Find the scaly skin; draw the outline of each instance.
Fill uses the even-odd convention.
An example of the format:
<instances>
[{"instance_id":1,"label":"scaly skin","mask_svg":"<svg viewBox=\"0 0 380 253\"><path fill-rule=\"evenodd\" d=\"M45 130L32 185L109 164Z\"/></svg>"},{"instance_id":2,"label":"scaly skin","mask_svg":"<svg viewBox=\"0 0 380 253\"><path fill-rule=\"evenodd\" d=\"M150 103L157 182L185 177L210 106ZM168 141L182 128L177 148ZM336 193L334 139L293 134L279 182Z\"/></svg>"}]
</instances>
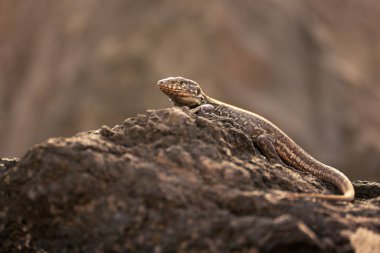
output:
<instances>
[{"instance_id":1,"label":"scaly skin","mask_svg":"<svg viewBox=\"0 0 380 253\"><path fill-rule=\"evenodd\" d=\"M160 80L157 84L162 92L168 96L175 106L186 106L191 108L195 108L198 112L210 112L233 119L237 124L241 126L243 131L252 138L253 142L270 162L276 162L281 163L285 162L299 170L307 171L319 178L332 183L342 191L343 195L307 194L288 194L288 197L310 197L322 199L342 201L350 201L354 199L355 194L353 186L350 181L343 173L336 169L320 162L307 153L282 131L276 126L268 120L254 113L245 110L219 101L205 95L198 84L194 81L181 77L171 77Z\"/></svg>"}]
</instances>

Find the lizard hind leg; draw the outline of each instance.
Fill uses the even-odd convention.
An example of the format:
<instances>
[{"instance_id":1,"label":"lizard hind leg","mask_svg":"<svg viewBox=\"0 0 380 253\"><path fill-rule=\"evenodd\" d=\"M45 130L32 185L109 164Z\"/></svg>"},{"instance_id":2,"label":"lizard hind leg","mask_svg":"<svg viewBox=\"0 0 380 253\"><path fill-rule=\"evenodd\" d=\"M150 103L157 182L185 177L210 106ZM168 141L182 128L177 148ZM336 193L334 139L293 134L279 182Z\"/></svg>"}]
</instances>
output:
<instances>
[{"instance_id":1,"label":"lizard hind leg","mask_svg":"<svg viewBox=\"0 0 380 253\"><path fill-rule=\"evenodd\" d=\"M276 151L272 137L266 134L261 134L263 135L260 135L255 139L254 143L263 155L267 158L270 163L278 163L282 165L286 165L284 163Z\"/></svg>"}]
</instances>

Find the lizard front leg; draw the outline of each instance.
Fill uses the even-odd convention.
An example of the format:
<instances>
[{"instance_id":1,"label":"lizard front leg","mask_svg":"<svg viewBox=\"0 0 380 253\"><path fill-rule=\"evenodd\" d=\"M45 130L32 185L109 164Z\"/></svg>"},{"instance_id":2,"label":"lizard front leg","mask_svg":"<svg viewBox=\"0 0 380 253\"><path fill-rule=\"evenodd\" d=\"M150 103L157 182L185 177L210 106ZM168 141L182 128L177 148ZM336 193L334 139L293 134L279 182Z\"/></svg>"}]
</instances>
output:
<instances>
[{"instance_id":1,"label":"lizard front leg","mask_svg":"<svg viewBox=\"0 0 380 253\"><path fill-rule=\"evenodd\" d=\"M274 143L273 137L267 134L260 134L254 141L257 147L266 158L272 163L278 163L284 165L284 163L278 154L275 148Z\"/></svg>"},{"instance_id":2,"label":"lizard front leg","mask_svg":"<svg viewBox=\"0 0 380 253\"><path fill-rule=\"evenodd\" d=\"M203 104L193 109L195 114L200 115L204 115L209 113L213 111L214 110L214 106L210 104Z\"/></svg>"}]
</instances>

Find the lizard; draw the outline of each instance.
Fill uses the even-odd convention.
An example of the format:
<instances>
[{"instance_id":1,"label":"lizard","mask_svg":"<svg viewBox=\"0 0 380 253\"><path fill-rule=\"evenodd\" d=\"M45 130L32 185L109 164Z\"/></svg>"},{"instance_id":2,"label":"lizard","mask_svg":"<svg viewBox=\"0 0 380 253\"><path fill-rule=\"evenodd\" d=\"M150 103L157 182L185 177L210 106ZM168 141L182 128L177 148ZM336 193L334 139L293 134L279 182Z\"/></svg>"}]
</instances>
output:
<instances>
[{"instance_id":1,"label":"lizard","mask_svg":"<svg viewBox=\"0 0 380 253\"><path fill-rule=\"evenodd\" d=\"M343 193L342 195L310 193L289 193L288 197L308 197L320 199L339 201L350 201L354 200L355 194L354 188L350 180L340 171L319 161L310 155L274 124L265 118L257 114L217 100L205 94L198 83L192 80L181 77L169 77L158 81L157 85L162 92L167 95L175 106L186 106L194 110L199 114L211 112L234 120L242 129L244 133L251 137L253 143L267 159L271 163L287 164L299 170L309 172L316 177L329 182L336 186Z\"/></svg>"}]
</instances>

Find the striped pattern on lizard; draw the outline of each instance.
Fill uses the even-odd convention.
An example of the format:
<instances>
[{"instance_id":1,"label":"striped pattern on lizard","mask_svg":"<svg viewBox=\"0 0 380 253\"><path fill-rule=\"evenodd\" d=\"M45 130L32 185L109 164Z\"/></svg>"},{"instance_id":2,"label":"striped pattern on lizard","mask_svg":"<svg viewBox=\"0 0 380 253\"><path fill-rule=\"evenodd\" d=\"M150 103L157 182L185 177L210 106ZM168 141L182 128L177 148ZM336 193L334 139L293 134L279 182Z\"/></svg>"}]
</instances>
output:
<instances>
[{"instance_id":1,"label":"striped pattern on lizard","mask_svg":"<svg viewBox=\"0 0 380 253\"><path fill-rule=\"evenodd\" d=\"M343 195L304 193L299 193L289 194L289 197L309 197L321 199L341 201L350 201L354 199L355 193L352 183L343 173L336 169L320 162L306 152L281 130L268 120L254 113L222 102L205 95L200 86L194 81L181 77L171 77L160 80L157 84L161 91L168 96L175 106L186 106L190 108L194 108L199 113L206 112L210 112L233 119L241 127L244 132L252 138L254 144L271 163L285 163L290 165L301 171L306 171L323 180L330 182L340 189Z\"/></svg>"}]
</instances>

